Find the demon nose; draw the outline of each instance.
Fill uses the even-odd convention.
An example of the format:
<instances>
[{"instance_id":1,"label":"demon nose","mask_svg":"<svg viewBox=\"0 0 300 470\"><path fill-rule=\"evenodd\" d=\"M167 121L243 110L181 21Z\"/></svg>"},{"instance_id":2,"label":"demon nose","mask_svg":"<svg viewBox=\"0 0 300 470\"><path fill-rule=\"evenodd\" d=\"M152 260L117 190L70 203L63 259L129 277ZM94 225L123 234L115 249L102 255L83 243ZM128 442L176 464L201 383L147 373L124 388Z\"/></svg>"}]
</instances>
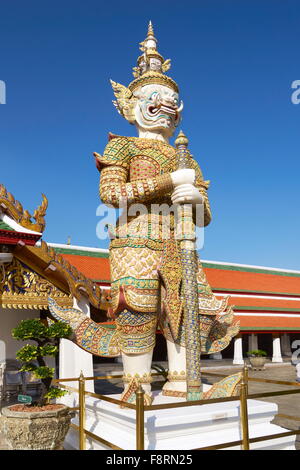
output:
<instances>
[{"instance_id":1,"label":"demon nose","mask_svg":"<svg viewBox=\"0 0 300 470\"><path fill-rule=\"evenodd\" d=\"M165 97L165 103L169 105L174 106L175 104L175 99L171 97Z\"/></svg>"}]
</instances>

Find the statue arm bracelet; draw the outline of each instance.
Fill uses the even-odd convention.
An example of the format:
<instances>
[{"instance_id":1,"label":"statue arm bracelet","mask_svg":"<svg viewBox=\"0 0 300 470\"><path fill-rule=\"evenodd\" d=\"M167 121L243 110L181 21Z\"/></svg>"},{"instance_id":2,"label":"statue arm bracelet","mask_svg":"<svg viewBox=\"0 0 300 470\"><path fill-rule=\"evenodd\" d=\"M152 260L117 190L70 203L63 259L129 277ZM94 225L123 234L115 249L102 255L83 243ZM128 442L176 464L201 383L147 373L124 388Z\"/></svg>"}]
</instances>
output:
<instances>
[{"instance_id":1,"label":"statue arm bracelet","mask_svg":"<svg viewBox=\"0 0 300 470\"><path fill-rule=\"evenodd\" d=\"M102 170L100 180L100 199L106 204L118 207L126 200L128 204L147 202L170 192L173 190L173 184L170 174L166 174L151 178L146 178L130 182L127 182L128 173L126 169L122 167L107 167Z\"/></svg>"}]
</instances>

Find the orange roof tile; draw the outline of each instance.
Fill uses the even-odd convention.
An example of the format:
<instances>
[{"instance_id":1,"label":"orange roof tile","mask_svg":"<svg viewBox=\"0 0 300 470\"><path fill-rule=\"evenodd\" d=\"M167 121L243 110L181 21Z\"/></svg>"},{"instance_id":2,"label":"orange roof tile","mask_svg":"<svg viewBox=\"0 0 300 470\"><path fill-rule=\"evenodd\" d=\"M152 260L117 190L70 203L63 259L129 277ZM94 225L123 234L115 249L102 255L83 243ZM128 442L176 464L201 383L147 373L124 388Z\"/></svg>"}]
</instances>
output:
<instances>
[{"instance_id":1,"label":"orange roof tile","mask_svg":"<svg viewBox=\"0 0 300 470\"><path fill-rule=\"evenodd\" d=\"M242 331L256 331L300 330L300 272L294 272L250 266L233 265L210 262L202 262L209 283L219 299L229 294L229 303L235 306L235 316L240 322ZM108 254L97 250L90 252L86 249L78 247L76 250L71 248L58 248L59 253L84 274L97 282L106 284L110 283L110 272Z\"/></svg>"},{"instance_id":2,"label":"orange roof tile","mask_svg":"<svg viewBox=\"0 0 300 470\"><path fill-rule=\"evenodd\" d=\"M262 269L257 271L238 268L231 266L222 265L219 267L209 268L204 262L204 269L209 283L214 290L231 291L246 291L254 293L258 292L294 294L300 295L300 274L296 275L287 273L283 270L276 273L274 271L266 272ZM110 276L109 261L107 257L100 257L77 254L74 250L71 254L62 252L61 253L65 258L84 274L97 282L110 282Z\"/></svg>"},{"instance_id":3,"label":"orange roof tile","mask_svg":"<svg viewBox=\"0 0 300 470\"><path fill-rule=\"evenodd\" d=\"M246 270L223 269L211 268L206 267L205 271L208 281L213 288L218 289L232 289L254 291L252 292L263 291L285 293L296 293L300 294L300 275L296 276L290 275L287 273L283 275L279 273L275 274L271 273L253 272L249 272Z\"/></svg>"},{"instance_id":4,"label":"orange roof tile","mask_svg":"<svg viewBox=\"0 0 300 470\"><path fill-rule=\"evenodd\" d=\"M293 317L284 317L279 315L273 316L239 316L237 313L236 319L240 321L240 325L242 330L275 330L300 330L300 316L296 315Z\"/></svg>"},{"instance_id":5,"label":"orange roof tile","mask_svg":"<svg viewBox=\"0 0 300 470\"><path fill-rule=\"evenodd\" d=\"M81 272L86 276L90 278L95 281L99 281L110 282L110 275L109 260L106 258L99 258L95 257L83 256L75 254L71 254L61 253L61 255L73 265Z\"/></svg>"},{"instance_id":6,"label":"orange roof tile","mask_svg":"<svg viewBox=\"0 0 300 470\"><path fill-rule=\"evenodd\" d=\"M270 309L271 310L274 308L279 309L283 309L283 310L287 308L296 309L300 312L300 297L299 300L275 299L258 298L250 295L246 297L236 297L230 296L229 303L230 304L235 306L235 310L239 310L239 306L245 306L262 307L266 310ZM217 295L218 298L221 298L222 296Z\"/></svg>"}]
</instances>

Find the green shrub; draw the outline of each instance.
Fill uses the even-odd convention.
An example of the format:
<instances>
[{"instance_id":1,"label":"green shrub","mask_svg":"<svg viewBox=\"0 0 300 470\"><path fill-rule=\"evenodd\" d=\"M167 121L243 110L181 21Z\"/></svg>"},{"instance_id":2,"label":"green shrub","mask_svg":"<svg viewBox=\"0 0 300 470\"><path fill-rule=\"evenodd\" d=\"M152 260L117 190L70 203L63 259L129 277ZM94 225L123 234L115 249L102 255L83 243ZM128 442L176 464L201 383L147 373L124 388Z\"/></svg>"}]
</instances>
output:
<instances>
[{"instance_id":1,"label":"green shrub","mask_svg":"<svg viewBox=\"0 0 300 470\"><path fill-rule=\"evenodd\" d=\"M67 392L55 387L51 387L51 383L54 376L54 369L47 366L43 357L55 357L59 351L59 340L62 338L67 338L71 335L72 331L70 326L62 322L57 322L53 323L49 326L42 323L40 319L30 319L21 321L19 325L12 330L12 337L18 340L34 340L38 345L31 345L27 344L20 349L16 355L17 359L22 363L21 371L31 372L36 379L41 379L42 387L42 393L37 405L43 406L48 403L52 399L63 396Z\"/></svg>"},{"instance_id":2,"label":"green shrub","mask_svg":"<svg viewBox=\"0 0 300 470\"><path fill-rule=\"evenodd\" d=\"M267 355L266 351L257 349L258 350L252 350L247 352L247 355L251 357L262 357L267 356Z\"/></svg>"}]
</instances>

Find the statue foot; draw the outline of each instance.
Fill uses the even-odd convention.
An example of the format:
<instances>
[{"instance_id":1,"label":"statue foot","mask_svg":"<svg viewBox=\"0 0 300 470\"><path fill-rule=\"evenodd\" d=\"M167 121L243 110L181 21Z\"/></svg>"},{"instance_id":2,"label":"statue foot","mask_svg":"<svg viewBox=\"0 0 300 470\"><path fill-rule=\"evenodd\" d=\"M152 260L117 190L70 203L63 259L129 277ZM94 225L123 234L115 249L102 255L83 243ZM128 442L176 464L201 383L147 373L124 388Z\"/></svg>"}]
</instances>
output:
<instances>
[{"instance_id":1,"label":"statue foot","mask_svg":"<svg viewBox=\"0 0 300 470\"><path fill-rule=\"evenodd\" d=\"M153 398L151 392L151 384L150 386L151 377L149 373L149 378L143 377L135 376L130 379L127 375L125 377L128 384L125 389L121 396L121 400L127 403L136 404L136 392L141 385L144 391L144 406L148 406L152 404Z\"/></svg>"},{"instance_id":2,"label":"statue foot","mask_svg":"<svg viewBox=\"0 0 300 470\"><path fill-rule=\"evenodd\" d=\"M151 395L151 383L153 380L150 373L151 369L152 357L153 351L147 353L132 355L134 354L127 354L122 352L122 357L124 369L123 381L124 385L124 391L121 396L121 401L134 404L136 401L136 392L141 384L145 393L144 398L144 405L151 405L153 399Z\"/></svg>"},{"instance_id":3,"label":"statue foot","mask_svg":"<svg viewBox=\"0 0 300 470\"><path fill-rule=\"evenodd\" d=\"M183 371L179 373L176 371L174 372L169 372L168 376L168 380L164 385L162 391L162 395L167 396L175 397L186 398L187 394L186 375L185 371Z\"/></svg>"}]
</instances>

